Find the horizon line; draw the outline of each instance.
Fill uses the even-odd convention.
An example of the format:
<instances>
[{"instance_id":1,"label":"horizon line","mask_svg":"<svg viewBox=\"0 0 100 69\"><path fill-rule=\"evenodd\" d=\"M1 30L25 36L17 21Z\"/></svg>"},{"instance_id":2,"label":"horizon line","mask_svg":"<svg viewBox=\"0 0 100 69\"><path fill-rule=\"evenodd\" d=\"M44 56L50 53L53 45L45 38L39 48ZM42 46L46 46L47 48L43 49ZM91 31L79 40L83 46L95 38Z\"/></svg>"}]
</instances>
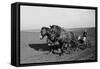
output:
<instances>
[{"instance_id":1,"label":"horizon line","mask_svg":"<svg viewBox=\"0 0 100 69\"><path fill-rule=\"evenodd\" d=\"M39 31L41 29L28 29L26 30L20 30L23 31ZM76 29L81 28L81 29L86 28L96 28L94 27L79 27L77 28ZM64 29L74 29L76 28L64 28L62 27Z\"/></svg>"}]
</instances>

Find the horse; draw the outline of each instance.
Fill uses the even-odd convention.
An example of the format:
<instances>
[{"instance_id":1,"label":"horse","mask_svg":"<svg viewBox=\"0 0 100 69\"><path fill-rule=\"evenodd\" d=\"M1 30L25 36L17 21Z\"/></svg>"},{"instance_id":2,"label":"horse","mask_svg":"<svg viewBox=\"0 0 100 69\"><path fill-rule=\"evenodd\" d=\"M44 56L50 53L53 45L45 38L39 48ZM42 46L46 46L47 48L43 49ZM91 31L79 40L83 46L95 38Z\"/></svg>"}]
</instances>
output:
<instances>
[{"instance_id":1,"label":"horse","mask_svg":"<svg viewBox=\"0 0 100 69\"><path fill-rule=\"evenodd\" d=\"M62 29L60 26L56 25L50 25L50 28L52 32L53 33L57 36L55 37L59 37Z\"/></svg>"},{"instance_id":2,"label":"horse","mask_svg":"<svg viewBox=\"0 0 100 69\"><path fill-rule=\"evenodd\" d=\"M75 38L75 36L73 32L68 32L64 29L57 25L54 25L50 26L51 31L54 32L55 36L56 34L55 38L59 43L60 44L60 48L62 52L63 55L64 51L63 49L65 48L68 49L68 47L73 48L75 48L76 50L77 44ZM70 53L70 52L69 51L69 53Z\"/></svg>"},{"instance_id":3,"label":"horse","mask_svg":"<svg viewBox=\"0 0 100 69\"><path fill-rule=\"evenodd\" d=\"M55 34L52 33L50 29L51 28L46 27L42 27L40 31L41 35L40 36L41 41L45 36L47 36L46 40L49 47L50 47L50 51L48 52L53 53L54 53L54 49L56 48L57 50L57 44L60 44L55 40L54 36L55 38ZM55 46L55 44L56 44L56 45Z\"/></svg>"}]
</instances>

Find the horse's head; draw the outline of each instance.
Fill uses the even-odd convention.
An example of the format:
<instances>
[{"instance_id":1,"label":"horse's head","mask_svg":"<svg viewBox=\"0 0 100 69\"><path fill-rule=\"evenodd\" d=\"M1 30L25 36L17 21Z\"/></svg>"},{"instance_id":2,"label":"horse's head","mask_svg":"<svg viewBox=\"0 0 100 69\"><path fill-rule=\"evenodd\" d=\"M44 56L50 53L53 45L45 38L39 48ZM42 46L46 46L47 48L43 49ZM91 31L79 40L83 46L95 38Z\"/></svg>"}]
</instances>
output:
<instances>
[{"instance_id":1,"label":"horse's head","mask_svg":"<svg viewBox=\"0 0 100 69\"><path fill-rule=\"evenodd\" d=\"M40 31L40 35L41 33L40 38L41 39L42 39L46 36L48 31L49 31L49 28L47 27L42 27Z\"/></svg>"},{"instance_id":2,"label":"horse's head","mask_svg":"<svg viewBox=\"0 0 100 69\"><path fill-rule=\"evenodd\" d=\"M56 30L57 28L57 26L55 25L50 25L50 28L52 32L58 31Z\"/></svg>"},{"instance_id":3,"label":"horse's head","mask_svg":"<svg viewBox=\"0 0 100 69\"><path fill-rule=\"evenodd\" d=\"M56 25L52 25L51 24L50 29L53 34L56 34L56 36L59 36L61 32L61 28L62 29L60 26Z\"/></svg>"},{"instance_id":4,"label":"horse's head","mask_svg":"<svg viewBox=\"0 0 100 69\"><path fill-rule=\"evenodd\" d=\"M42 27L40 31L40 35L41 33L40 37L41 41L46 35L47 37L47 38L53 42L54 40L55 42L56 36L56 35L54 31L51 31L51 28L46 27Z\"/></svg>"}]
</instances>

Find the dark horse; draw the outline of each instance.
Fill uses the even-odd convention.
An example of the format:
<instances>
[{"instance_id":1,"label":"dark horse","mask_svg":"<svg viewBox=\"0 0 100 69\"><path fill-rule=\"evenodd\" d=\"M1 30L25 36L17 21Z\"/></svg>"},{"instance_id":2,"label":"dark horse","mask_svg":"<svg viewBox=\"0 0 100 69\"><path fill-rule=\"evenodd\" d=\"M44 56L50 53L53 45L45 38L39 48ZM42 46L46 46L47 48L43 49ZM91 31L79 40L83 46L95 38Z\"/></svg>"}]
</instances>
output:
<instances>
[{"instance_id":1,"label":"dark horse","mask_svg":"<svg viewBox=\"0 0 100 69\"><path fill-rule=\"evenodd\" d=\"M50 28L53 33L54 35L55 33L55 39L59 42L61 51L62 51L62 55L64 52L64 48L68 49L69 46L71 50L72 49L76 49L77 48L77 44L75 38L76 40L74 33L72 32L68 32L59 26L57 25L53 25L51 26L50 27Z\"/></svg>"},{"instance_id":2,"label":"dark horse","mask_svg":"<svg viewBox=\"0 0 100 69\"><path fill-rule=\"evenodd\" d=\"M68 41L68 40L66 32L64 29L57 25L53 25L51 26L50 27L50 28L53 33L54 35L55 33L55 38L59 43L61 52L61 56L64 52L63 49L66 43L67 45Z\"/></svg>"},{"instance_id":3,"label":"dark horse","mask_svg":"<svg viewBox=\"0 0 100 69\"><path fill-rule=\"evenodd\" d=\"M46 27L42 27L40 32L41 34L40 39L42 40L46 35L47 38L46 39L47 43L50 48L50 52L54 53L54 49L57 49L57 44L59 44L55 39L55 34L53 34L50 28ZM55 44L56 44L56 45L55 46Z\"/></svg>"}]
</instances>

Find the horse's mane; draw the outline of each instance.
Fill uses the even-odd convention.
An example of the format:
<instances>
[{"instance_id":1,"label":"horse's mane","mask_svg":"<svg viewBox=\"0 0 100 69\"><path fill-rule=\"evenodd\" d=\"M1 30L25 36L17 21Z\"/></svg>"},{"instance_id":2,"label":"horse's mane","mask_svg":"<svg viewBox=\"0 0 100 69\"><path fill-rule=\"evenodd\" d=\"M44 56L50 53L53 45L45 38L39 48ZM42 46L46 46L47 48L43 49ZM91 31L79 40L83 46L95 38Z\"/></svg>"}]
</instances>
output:
<instances>
[{"instance_id":1,"label":"horse's mane","mask_svg":"<svg viewBox=\"0 0 100 69\"><path fill-rule=\"evenodd\" d=\"M54 28L55 27L60 30L61 28L61 27L57 25L53 25L51 26L50 27L50 28Z\"/></svg>"},{"instance_id":2,"label":"horse's mane","mask_svg":"<svg viewBox=\"0 0 100 69\"><path fill-rule=\"evenodd\" d=\"M49 29L51 28L45 27L40 28L43 29Z\"/></svg>"}]
</instances>

